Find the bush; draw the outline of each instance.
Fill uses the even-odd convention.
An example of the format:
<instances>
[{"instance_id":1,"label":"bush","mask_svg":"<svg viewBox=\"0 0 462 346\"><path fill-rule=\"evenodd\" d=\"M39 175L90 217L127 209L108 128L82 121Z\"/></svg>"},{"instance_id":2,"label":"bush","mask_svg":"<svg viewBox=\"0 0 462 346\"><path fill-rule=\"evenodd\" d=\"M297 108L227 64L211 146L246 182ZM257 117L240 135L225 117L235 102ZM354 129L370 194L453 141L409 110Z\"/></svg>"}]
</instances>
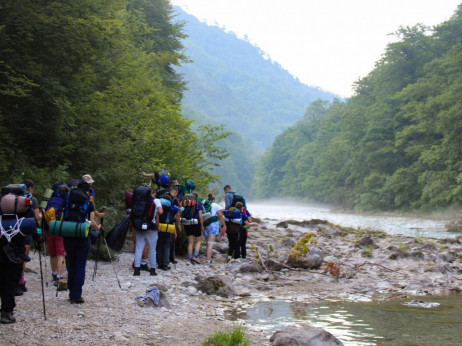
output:
<instances>
[{"instance_id":1,"label":"bush","mask_svg":"<svg viewBox=\"0 0 462 346\"><path fill-rule=\"evenodd\" d=\"M227 330L216 333L204 340L203 345L209 346L213 345L220 346L244 346L249 344L249 340L245 335L245 328L240 325L235 325L232 330Z\"/></svg>"}]
</instances>

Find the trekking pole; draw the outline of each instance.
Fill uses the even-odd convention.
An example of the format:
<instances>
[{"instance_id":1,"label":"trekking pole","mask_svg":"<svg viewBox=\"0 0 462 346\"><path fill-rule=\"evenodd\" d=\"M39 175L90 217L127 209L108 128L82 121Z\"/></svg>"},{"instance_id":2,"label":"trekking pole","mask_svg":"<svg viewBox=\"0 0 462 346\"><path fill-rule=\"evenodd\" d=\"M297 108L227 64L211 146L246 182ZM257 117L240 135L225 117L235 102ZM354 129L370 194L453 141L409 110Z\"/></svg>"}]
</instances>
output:
<instances>
[{"instance_id":1,"label":"trekking pole","mask_svg":"<svg viewBox=\"0 0 462 346\"><path fill-rule=\"evenodd\" d=\"M118 276L117 272L115 268L115 263L114 265L113 261L109 248L107 244L107 242L104 236L104 228L102 227L101 228L101 235L105 244L107 250L115 275L118 282L119 288L122 289L120 281L118 277ZM103 225L102 224L103 222L101 222L101 226ZM101 220L102 221L103 221L103 219Z\"/></svg>"},{"instance_id":2,"label":"trekking pole","mask_svg":"<svg viewBox=\"0 0 462 346\"><path fill-rule=\"evenodd\" d=\"M100 254L101 238L101 230L98 236L97 251L95 262L94 269L92 277L92 281L94 281L95 280L98 264ZM104 218L101 218L101 228L102 228L104 220ZM104 212L105 208L101 208L100 212Z\"/></svg>"},{"instance_id":3,"label":"trekking pole","mask_svg":"<svg viewBox=\"0 0 462 346\"><path fill-rule=\"evenodd\" d=\"M42 297L43 308L44 320L47 320L46 315L45 299L44 290L44 284L42 267L41 248L41 246L39 242L37 242L37 244L39 251L40 272L41 278Z\"/></svg>"}]
</instances>

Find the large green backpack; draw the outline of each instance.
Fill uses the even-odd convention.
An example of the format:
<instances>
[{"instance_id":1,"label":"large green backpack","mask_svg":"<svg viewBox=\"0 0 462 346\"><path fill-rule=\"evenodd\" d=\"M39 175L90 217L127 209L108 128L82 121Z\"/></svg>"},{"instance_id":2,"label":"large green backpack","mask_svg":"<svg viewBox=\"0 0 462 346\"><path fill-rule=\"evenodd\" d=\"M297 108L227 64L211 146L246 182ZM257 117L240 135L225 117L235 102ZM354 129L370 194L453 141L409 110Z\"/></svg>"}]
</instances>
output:
<instances>
[{"instance_id":1,"label":"large green backpack","mask_svg":"<svg viewBox=\"0 0 462 346\"><path fill-rule=\"evenodd\" d=\"M204 216L204 215L209 214L211 215L212 206L212 202L208 200L204 200L206 201L202 202L203 208L203 218ZM206 219L205 218L203 223L205 227L208 226L214 222L218 221L218 216L214 215L216 216L211 216Z\"/></svg>"},{"instance_id":2,"label":"large green backpack","mask_svg":"<svg viewBox=\"0 0 462 346\"><path fill-rule=\"evenodd\" d=\"M226 232L230 234L235 234L239 232L242 226L241 224L236 223L229 221L227 221L226 224L227 231ZM227 212L226 218L229 220L232 220L232 215L235 210L237 210L238 209L234 207L230 207Z\"/></svg>"}]
</instances>

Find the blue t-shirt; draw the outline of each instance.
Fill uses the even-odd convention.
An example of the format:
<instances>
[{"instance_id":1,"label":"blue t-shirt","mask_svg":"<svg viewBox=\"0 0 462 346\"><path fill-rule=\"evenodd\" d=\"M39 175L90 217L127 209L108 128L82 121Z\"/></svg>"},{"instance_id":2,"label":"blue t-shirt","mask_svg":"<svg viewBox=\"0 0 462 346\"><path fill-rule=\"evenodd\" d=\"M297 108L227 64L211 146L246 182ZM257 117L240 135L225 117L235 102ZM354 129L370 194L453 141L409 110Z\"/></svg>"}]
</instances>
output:
<instances>
[{"instance_id":1,"label":"blue t-shirt","mask_svg":"<svg viewBox=\"0 0 462 346\"><path fill-rule=\"evenodd\" d=\"M202 210L203 212L203 207L201 203L198 203L196 206L195 214L194 218L197 219L199 218L199 210Z\"/></svg>"},{"instance_id":2,"label":"blue t-shirt","mask_svg":"<svg viewBox=\"0 0 462 346\"><path fill-rule=\"evenodd\" d=\"M244 224L244 222L248 220L248 218L246 214L241 212L241 211L237 209L235 210L234 210L231 216L231 219L241 219L241 223ZM228 211L226 209L225 212L225 216L228 215Z\"/></svg>"}]
</instances>

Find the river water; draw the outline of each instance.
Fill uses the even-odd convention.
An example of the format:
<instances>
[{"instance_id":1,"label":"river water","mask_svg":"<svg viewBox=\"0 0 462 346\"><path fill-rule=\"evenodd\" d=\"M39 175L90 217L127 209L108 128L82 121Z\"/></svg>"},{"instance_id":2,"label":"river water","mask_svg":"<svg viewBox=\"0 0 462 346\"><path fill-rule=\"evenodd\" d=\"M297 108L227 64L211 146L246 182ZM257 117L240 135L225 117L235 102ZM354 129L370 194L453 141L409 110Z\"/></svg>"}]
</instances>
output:
<instances>
[{"instance_id":1,"label":"river water","mask_svg":"<svg viewBox=\"0 0 462 346\"><path fill-rule=\"evenodd\" d=\"M381 230L391 234L400 234L408 236L423 236L437 238L454 237L462 234L454 232L447 232L445 228L446 221L426 218L420 218L408 216L396 216L381 214L376 214L370 215L336 212L327 207L317 206L311 206L303 204L288 204L280 205L271 202L266 204L256 203L248 203L248 208L253 216L263 219L268 219L272 222L276 223L282 220L286 220L291 219L300 221L304 220L317 219L326 220L330 222L341 226L365 229Z\"/></svg>"},{"instance_id":2,"label":"river water","mask_svg":"<svg viewBox=\"0 0 462 346\"><path fill-rule=\"evenodd\" d=\"M342 341L346 345L462 345L462 294L443 297L434 296L411 298L405 301L369 302L326 301L320 304L308 304L290 301L261 301L249 308L243 318L247 323L262 329L273 331L282 329L288 325L310 325L326 329ZM275 223L288 219L299 220L322 219L341 226L366 229L381 230L391 234L400 234L408 236L422 236L438 238L454 237L462 234L447 232L444 225L447 221L407 216L394 216L382 214L366 215L338 212L325 207L298 204L248 203L248 208L254 216ZM427 309L402 305L414 299L438 303L437 307Z\"/></svg>"},{"instance_id":3,"label":"river water","mask_svg":"<svg viewBox=\"0 0 462 346\"><path fill-rule=\"evenodd\" d=\"M285 301L266 301L258 303L247 311L244 318L246 322L260 329L273 332L290 325L309 325L325 329L342 341L346 345L462 345L462 294L443 297L422 297L412 298L401 301L390 301L378 303L366 302L327 301L320 304L307 304ZM404 305L414 299L440 304L433 308L411 307Z\"/></svg>"}]
</instances>

